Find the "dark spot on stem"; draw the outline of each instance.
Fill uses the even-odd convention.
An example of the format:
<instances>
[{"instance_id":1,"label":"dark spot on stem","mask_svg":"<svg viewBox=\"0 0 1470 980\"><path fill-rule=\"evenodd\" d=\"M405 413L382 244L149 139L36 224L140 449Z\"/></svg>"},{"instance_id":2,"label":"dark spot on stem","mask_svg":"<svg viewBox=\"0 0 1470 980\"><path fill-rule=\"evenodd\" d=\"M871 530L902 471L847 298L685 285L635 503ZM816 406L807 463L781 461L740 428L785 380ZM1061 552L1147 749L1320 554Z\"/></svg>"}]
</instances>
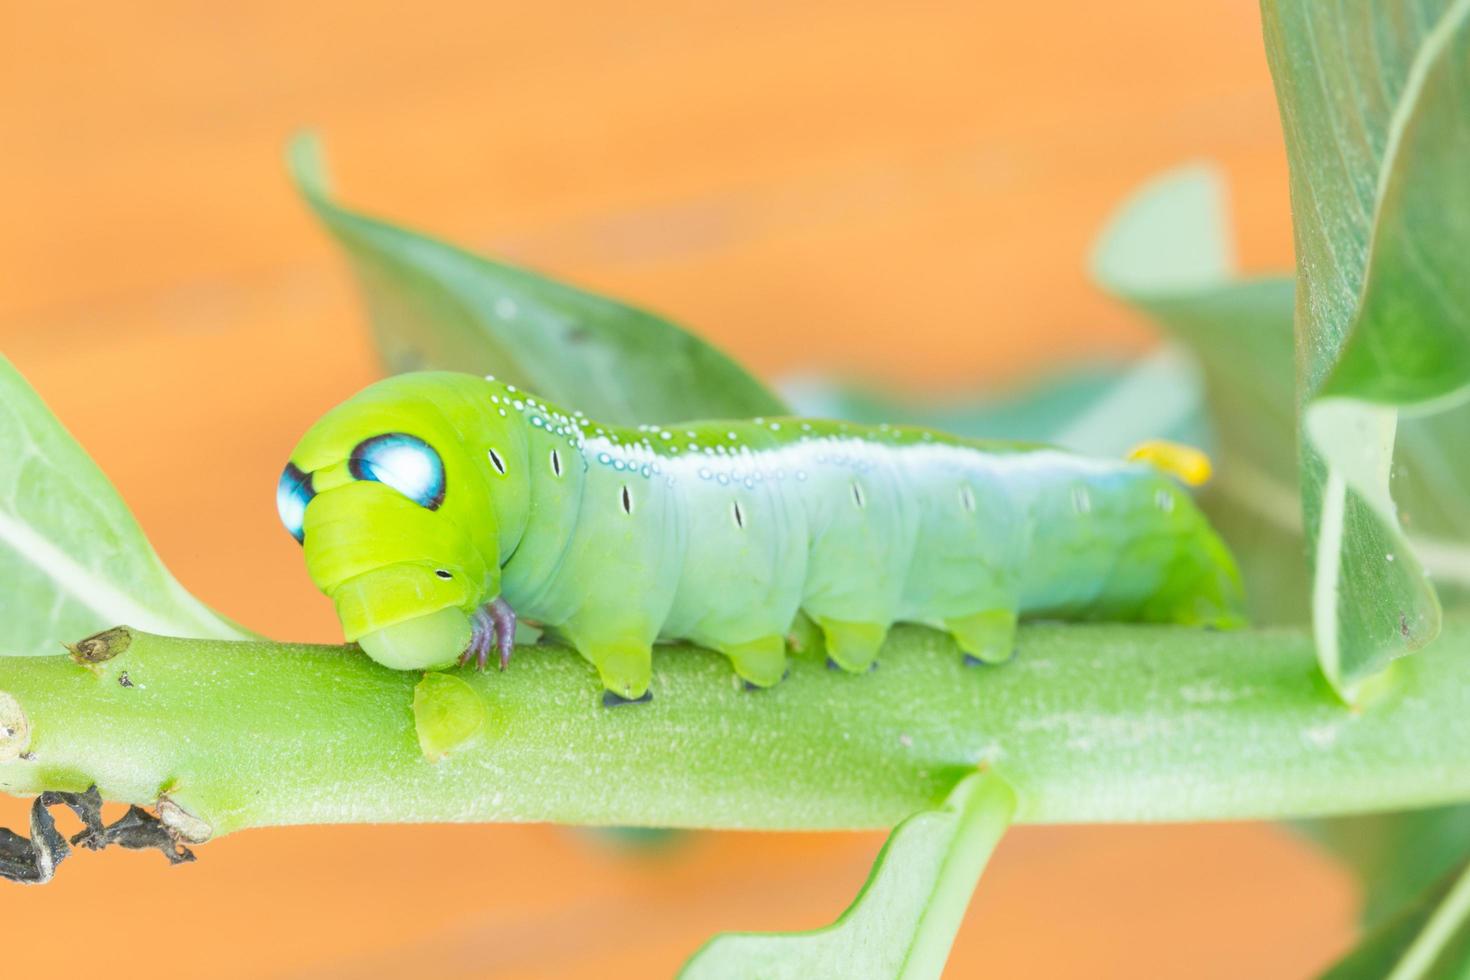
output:
<instances>
[{"instance_id":1,"label":"dark spot on stem","mask_svg":"<svg viewBox=\"0 0 1470 980\"><path fill-rule=\"evenodd\" d=\"M82 664L96 664L105 662L125 652L131 644L131 632L128 627L116 627L82 639L75 644L65 645L75 662Z\"/></svg>"}]
</instances>

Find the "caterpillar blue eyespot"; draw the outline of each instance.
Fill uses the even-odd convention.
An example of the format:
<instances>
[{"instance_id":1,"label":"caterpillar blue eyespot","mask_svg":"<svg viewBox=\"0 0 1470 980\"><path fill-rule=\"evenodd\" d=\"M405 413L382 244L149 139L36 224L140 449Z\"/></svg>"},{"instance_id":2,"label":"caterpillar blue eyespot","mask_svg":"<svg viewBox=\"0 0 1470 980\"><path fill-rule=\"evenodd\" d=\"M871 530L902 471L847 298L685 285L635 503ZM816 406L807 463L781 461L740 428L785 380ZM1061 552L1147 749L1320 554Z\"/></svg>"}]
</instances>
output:
<instances>
[{"instance_id":1,"label":"caterpillar blue eyespot","mask_svg":"<svg viewBox=\"0 0 1470 980\"><path fill-rule=\"evenodd\" d=\"M355 479L383 483L421 506L431 510L437 509L444 500L446 481L443 463L438 453L428 444L417 437L402 433L388 433L364 440L354 449L349 461L349 470Z\"/></svg>"},{"instance_id":2,"label":"caterpillar blue eyespot","mask_svg":"<svg viewBox=\"0 0 1470 980\"><path fill-rule=\"evenodd\" d=\"M303 471L293 463L287 463L278 483L276 501L279 516L287 531L299 542L304 542L304 514L307 505L315 494L311 474Z\"/></svg>"}]
</instances>

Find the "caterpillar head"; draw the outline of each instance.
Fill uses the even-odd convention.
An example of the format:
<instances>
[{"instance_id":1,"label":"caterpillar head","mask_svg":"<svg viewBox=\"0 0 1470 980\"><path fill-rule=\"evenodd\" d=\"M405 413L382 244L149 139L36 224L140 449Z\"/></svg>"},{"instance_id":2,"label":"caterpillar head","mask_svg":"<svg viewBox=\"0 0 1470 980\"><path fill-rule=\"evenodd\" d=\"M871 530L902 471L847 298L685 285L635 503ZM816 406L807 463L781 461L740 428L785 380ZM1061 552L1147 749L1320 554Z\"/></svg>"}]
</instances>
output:
<instances>
[{"instance_id":1,"label":"caterpillar head","mask_svg":"<svg viewBox=\"0 0 1470 980\"><path fill-rule=\"evenodd\" d=\"M282 474L277 489L277 508L285 528L303 544L308 572L316 585L333 600L347 641L357 641L372 658L392 668L418 669L452 664L470 639L469 613L498 586L498 563L494 548L493 509L487 506L485 484L450 420L413 375L375 384L327 413L301 440Z\"/></svg>"}]
</instances>

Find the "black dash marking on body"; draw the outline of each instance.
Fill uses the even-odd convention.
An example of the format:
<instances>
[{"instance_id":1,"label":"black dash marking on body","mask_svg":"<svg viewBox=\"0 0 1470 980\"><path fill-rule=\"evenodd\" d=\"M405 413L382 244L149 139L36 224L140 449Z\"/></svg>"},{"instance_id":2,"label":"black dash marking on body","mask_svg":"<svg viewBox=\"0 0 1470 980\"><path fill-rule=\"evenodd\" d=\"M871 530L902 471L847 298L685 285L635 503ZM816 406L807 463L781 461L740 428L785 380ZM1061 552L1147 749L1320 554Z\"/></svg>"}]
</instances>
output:
<instances>
[{"instance_id":1,"label":"black dash marking on body","mask_svg":"<svg viewBox=\"0 0 1470 980\"><path fill-rule=\"evenodd\" d=\"M964 509L972 513L975 511L975 500L972 488L968 485L962 485L960 489L960 497Z\"/></svg>"},{"instance_id":2,"label":"black dash marking on body","mask_svg":"<svg viewBox=\"0 0 1470 980\"><path fill-rule=\"evenodd\" d=\"M559 477L562 473L561 463L558 451L552 448L550 456L552 469L554 474Z\"/></svg>"},{"instance_id":3,"label":"black dash marking on body","mask_svg":"<svg viewBox=\"0 0 1470 980\"><path fill-rule=\"evenodd\" d=\"M863 508L865 503L859 483L855 482L852 485L852 492L857 508Z\"/></svg>"},{"instance_id":4,"label":"black dash marking on body","mask_svg":"<svg viewBox=\"0 0 1470 980\"><path fill-rule=\"evenodd\" d=\"M743 514L738 501L733 501L733 515L737 526L743 529L744 525Z\"/></svg>"},{"instance_id":5,"label":"black dash marking on body","mask_svg":"<svg viewBox=\"0 0 1470 980\"><path fill-rule=\"evenodd\" d=\"M621 502L622 508L627 514L631 514L632 510L632 498L628 488L625 484L621 490Z\"/></svg>"},{"instance_id":6,"label":"black dash marking on body","mask_svg":"<svg viewBox=\"0 0 1470 980\"><path fill-rule=\"evenodd\" d=\"M488 456L496 470L503 476L506 472L506 468L504 463L492 447L488 451Z\"/></svg>"},{"instance_id":7,"label":"black dash marking on body","mask_svg":"<svg viewBox=\"0 0 1470 980\"><path fill-rule=\"evenodd\" d=\"M987 666L986 661L971 654L965 653L963 659L963 665L966 667L982 667Z\"/></svg>"},{"instance_id":8,"label":"black dash marking on body","mask_svg":"<svg viewBox=\"0 0 1470 980\"><path fill-rule=\"evenodd\" d=\"M612 708L627 705L650 703L653 698L651 688L638 698L632 699L623 697L612 691L606 689L603 693L602 703L605 708Z\"/></svg>"},{"instance_id":9,"label":"black dash marking on body","mask_svg":"<svg viewBox=\"0 0 1470 980\"><path fill-rule=\"evenodd\" d=\"M435 574L438 578L446 580L452 579L452 572L446 569L436 569Z\"/></svg>"}]
</instances>

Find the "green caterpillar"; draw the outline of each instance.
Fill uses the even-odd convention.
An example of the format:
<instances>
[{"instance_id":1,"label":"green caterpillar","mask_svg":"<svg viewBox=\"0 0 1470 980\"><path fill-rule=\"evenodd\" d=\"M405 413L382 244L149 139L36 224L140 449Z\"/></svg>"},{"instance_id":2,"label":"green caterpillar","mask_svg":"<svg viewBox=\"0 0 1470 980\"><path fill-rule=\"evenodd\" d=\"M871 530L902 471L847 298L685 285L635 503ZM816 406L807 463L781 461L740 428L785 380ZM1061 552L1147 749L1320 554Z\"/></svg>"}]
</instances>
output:
<instances>
[{"instance_id":1,"label":"green caterpillar","mask_svg":"<svg viewBox=\"0 0 1470 980\"><path fill-rule=\"evenodd\" d=\"M517 614L544 625L594 664L606 689L625 700L644 697L651 680L651 648L657 640L687 640L724 653L747 684L768 688L784 677L787 635L801 612L820 627L831 662L852 673L869 670L893 622L919 622L947 631L966 655L991 663L1011 656L1018 616L1234 626L1240 622L1241 586L1232 557L1165 465L1143 461L1099 461L1036 445L963 440L922 429L783 418L621 428L597 423L489 378L438 372L400 375L372 385L325 415L298 444L278 484L278 511L287 529L303 544L310 577L334 602L346 637L387 667L419 670L475 660L483 669L493 644L508 663Z\"/></svg>"}]
</instances>

